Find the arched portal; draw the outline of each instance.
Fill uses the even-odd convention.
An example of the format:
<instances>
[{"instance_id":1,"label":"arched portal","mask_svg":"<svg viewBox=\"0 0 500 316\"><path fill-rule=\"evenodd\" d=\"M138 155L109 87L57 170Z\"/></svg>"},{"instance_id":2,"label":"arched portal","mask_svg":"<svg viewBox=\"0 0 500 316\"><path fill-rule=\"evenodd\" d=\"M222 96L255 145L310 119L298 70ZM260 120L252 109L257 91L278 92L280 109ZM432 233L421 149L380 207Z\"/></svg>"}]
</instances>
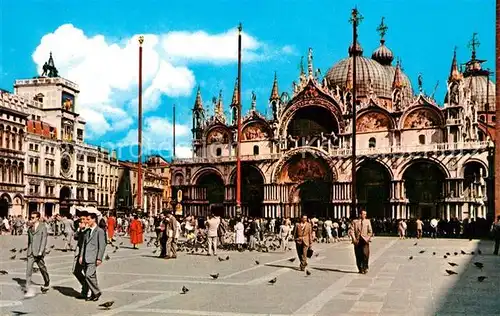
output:
<instances>
[{"instance_id":1,"label":"arched portal","mask_svg":"<svg viewBox=\"0 0 500 316\"><path fill-rule=\"evenodd\" d=\"M410 205L410 212L412 217L417 217L428 218L438 216L438 206L443 197L443 186L446 176L442 169L434 162L422 160L416 162L411 165L404 171L403 176L406 192L406 197L408 198Z\"/></svg>"},{"instance_id":2,"label":"arched portal","mask_svg":"<svg viewBox=\"0 0 500 316\"><path fill-rule=\"evenodd\" d=\"M389 202L390 198L391 182L391 178L387 168L378 162L371 160L365 160L357 170L357 179L356 186L358 202L359 206L366 210L370 217L390 217L390 206Z\"/></svg>"},{"instance_id":3,"label":"arched portal","mask_svg":"<svg viewBox=\"0 0 500 316\"><path fill-rule=\"evenodd\" d=\"M251 217L263 217L264 186L264 179L260 171L254 166L247 164L243 164L241 171L241 198L243 214L247 214ZM237 175L233 174L231 183L235 186L236 176Z\"/></svg>"},{"instance_id":4,"label":"arched portal","mask_svg":"<svg viewBox=\"0 0 500 316\"><path fill-rule=\"evenodd\" d=\"M0 217L4 218L8 217L9 213L9 204L10 204L8 199L6 196L2 196L0 199Z\"/></svg>"},{"instance_id":5,"label":"arched portal","mask_svg":"<svg viewBox=\"0 0 500 316\"><path fill-rule=\"evenodd\" d=\"M479 190L481 190L481 193L484 194L485 190L484 184L485 185L484 177L486 177L486 170L484 166L480 163L476 161L470 161L465 164L464 169L464 181L463 188L465 196L468 197L478 196Z\"/></svg>"},{"instance_id":6,"label":"arched portal","mask_svg":"<svg viewBox=\"0 0 500 316\"><path fill-rule=\"evenodd\" d=\"M71 205L70 203L71 195L71 188L65 186L60 189L59 199L60 201L60 209L59 213L62 215L66 215L67 217L70 213L70 209Z\"/></svg>"},{"instance_id":7,"label":"arched portal","mask_svg":"<svg viewBox=\"0 0 500 316\"><path fill-rule=\"evenodd\" d=\"M309 153L300 153L291 157L281 171L279 175L279 182L290 187L289 203L293 211L286 215L295 217L301 214L305 214L311 217L325 217L329 216L331 204L330 205L331 197L330 190L334 177L328 163L321 158Z\"/></svg>"},{"instance_id":8,"label":"arched portal","mask_svg":"<svg viewBox=\"0 0 500 316\"><path fill-rule=\"evenodd\" d=\"M223 206L225 189L223 180L220 176L214 172L208 172L199 177L197 182L198 186L204 190L204 196L206 201L208 201L210 210L218 215L223 215Z\"/></svg>"},{"instance_id":9,"label":"arched portal","mask_svg":"<svg viewBox=\"0 0 500 316\"><path fill-rule=\"evenodd\" d=\"M298 186L298 196L300 200L301 215L306 215L310 218L317 217L327 217L329 208L329 192L331 185L327 182L320 179L313 180L307 180L302 183Z\"/></svg>"},{"instance_id":10,"label":"arched portal","mask_svg":"<svg viewBox=\"0 0 500 316\"><path fill-rule=\"evenodd\" d=\"M317 137L322 133L325 135L333 133L337 134L339 130L338 124L333 114L323 107L312 106L308 106L298 109L288 124L287 131L287 135L291 135L295 138L308 137Z\"/></svg>"}]
</instances>

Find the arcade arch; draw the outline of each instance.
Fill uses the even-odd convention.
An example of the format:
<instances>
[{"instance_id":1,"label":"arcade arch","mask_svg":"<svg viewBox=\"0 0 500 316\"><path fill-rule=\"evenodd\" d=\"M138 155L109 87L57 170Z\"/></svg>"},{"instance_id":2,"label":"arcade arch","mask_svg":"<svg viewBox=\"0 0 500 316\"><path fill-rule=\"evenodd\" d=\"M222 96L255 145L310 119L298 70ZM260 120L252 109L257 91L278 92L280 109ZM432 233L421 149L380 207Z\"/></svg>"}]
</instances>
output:
<instances>
[{"instance_id":1,"label":"arcade arch","mask_svg":"<svg viewBox=\"0 0 500 316\"><path fill-rule=\"evenodd\" d=\"M446 177L446 174L442 168L433 161L425 160L417 160L406 168L403 173L403 179L405 184L406 196L409 201L410 213L410 217L416 217L429 218L439 215L438 210L444 194L443 190Z\"/></svg>"},{"instance_id":2,"label":"arcade arch","mask_svg":"<svg viewBox=\"0 0 500 316\"><path fill-rule=\"evenodd\" d=\"M391 176L387 168L379 162L370 159L362 162L358 168L357 173L356 191L358 200L358 205L362 208L366 210L370 217L390 217L391 212L390 203L391 181Z\"/></svg>"}]
</instances>

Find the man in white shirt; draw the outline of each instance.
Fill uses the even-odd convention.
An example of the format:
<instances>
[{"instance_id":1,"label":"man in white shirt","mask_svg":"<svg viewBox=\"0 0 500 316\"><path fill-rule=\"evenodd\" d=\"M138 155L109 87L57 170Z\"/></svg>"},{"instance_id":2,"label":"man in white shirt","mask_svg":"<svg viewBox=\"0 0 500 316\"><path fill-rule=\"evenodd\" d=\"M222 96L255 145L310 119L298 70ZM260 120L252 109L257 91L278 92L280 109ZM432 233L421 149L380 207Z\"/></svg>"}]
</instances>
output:
<instances>
[{"instance_id":1,"label":"man in white shirt","mask_svg":"<svg viewBox=\"0 0 500 316\"><path fill-rule=\"evenodd\" d=\"M220 223L220 218L217 217L212 214L209 218L206 223L207 229L208 251L209 256L213 255L217 255L217 248L218 230Z\"/></svg>"}]
</instances>

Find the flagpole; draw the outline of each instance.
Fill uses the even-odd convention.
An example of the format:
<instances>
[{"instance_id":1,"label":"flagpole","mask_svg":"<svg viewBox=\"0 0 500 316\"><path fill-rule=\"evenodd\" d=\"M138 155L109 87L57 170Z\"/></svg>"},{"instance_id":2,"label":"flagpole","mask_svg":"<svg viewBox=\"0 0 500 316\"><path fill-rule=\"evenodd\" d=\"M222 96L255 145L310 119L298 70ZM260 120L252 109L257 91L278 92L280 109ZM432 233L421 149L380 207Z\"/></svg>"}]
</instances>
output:
<instances>
[{"instance_id":1,"label":"flagpole","mask_svg":"<svg viewBox=\"0 0 500 316\"><path fill-rule=\"evenodd\" d=\"M357 52L356 54L357 46L357 29L358 23L360 19L357 8L352 9L352 15L351 20L353 27L352 62L352 68L353 72L352 77L353 82L352 85L352 140L351 169L351 173L352 177L351 186L351 211L350 218L357 216L357 202L356 189L357 187L356 182L357 178L356 171L357 171L356 164L356 118L357 112L356 105L356 64Z\"/></svg>"},{"instance_id":2,"label":"flagpole","mask_svg":"<svg viewBox=\"0 0 500 316\"><path fill-rule=\"evenodd\" d=\"M144 36L139 36L139 73L138 82L139 80L138 87L138 170L137 185L138 189L137 202L139 211L143 210L142 209L142 61L143 49L142 45L144 41Z\"/></svg>"},{"instance_id":3,"label":"flagpole","mask_svg":"<svg viewBox=\"0 0 500 316\"><path fill-rule=\"evenodd\" d=\"M174 103L173 106L173 159L175 159L176 155L176 133L175 129L176 119L176 107Z\"/></svg>"},{"instance_id":4,"label":"flagpole","mask_svg":"<svg viewBox=\"0 0 500 316\"><path fill-rule=\"evenodd\" d=\"M241 151L241 133L242 129L241 122L241 113L242 109L241 98L241 42L242 24L240 23L238 27L238 78L237 91L238 99L237 122L237 134L236 171L236 212L237 216L241 216Z\"/></svg>"}]
</instances>

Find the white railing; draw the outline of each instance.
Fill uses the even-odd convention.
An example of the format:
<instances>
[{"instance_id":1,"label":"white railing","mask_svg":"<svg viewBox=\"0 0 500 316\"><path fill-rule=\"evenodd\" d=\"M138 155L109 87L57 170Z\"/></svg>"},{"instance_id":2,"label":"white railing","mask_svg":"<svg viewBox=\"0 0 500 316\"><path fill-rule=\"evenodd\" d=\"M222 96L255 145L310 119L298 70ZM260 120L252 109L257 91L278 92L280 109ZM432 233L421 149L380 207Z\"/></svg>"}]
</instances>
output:
<instances>
[{"instance_id":1,"label":"white railing","mask_svg":"<svg viewBox=\"0 0 500 316\"><path fill-rule=\"evenodd\" d=\"M479 141L477 142L441 143L421 145L397 146L379 148L361 148L356 150L356 154L360 156L364 156L384 154L400 154L420 152L436 152L449 151L472 150L483 150L493 146L493 142L483 141ZM187 158L175 158L173 164L213 163L232 162L237 160L235 156L226 156L222 157L211 157L205 158L201 157ZM287 150L280 153L253 155L245 155L241 156L241 161L272 160L279 159ZM331 148L328 152L329 155L337 157L345 157L350 156L352 152L350 148ZM320 151L325 149L319 148Z\"/></svg>"},{"instance_id":2,"label":"white railing","mask_svg":"<svg viewBox=\"0 0 500 316\"><path fill-rule=\"evenodd\" d=\"M39 77L41 78L27 79L17 80L15 81L15 85L26 85L47 84L63 84L76 90L80 90L77 84L72 82L72 81L59 77L54 78L48 77Z\"/></svg>"}]
</instances>

